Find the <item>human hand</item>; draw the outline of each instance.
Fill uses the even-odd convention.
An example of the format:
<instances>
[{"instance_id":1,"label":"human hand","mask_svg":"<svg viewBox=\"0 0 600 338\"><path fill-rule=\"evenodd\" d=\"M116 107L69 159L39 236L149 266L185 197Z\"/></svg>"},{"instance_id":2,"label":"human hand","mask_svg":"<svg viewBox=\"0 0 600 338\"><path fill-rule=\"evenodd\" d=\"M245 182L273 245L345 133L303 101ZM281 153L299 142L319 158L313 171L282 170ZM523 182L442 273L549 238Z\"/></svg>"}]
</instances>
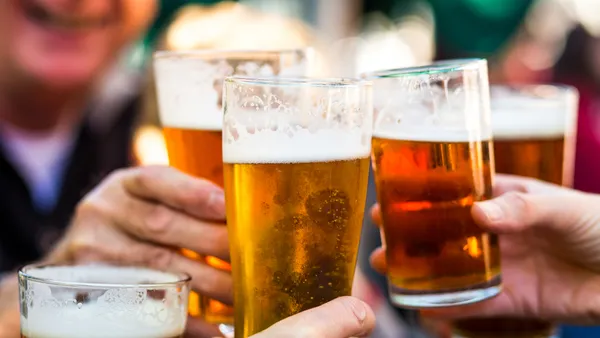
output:
<instances>
[{"instance_id":1,"label":"human hand","mask_svg":"<svg viewBox=\"0 0 600 338\"><path fill-rule=\"evenodd\" d=\"M82 200L78 206L73 220L64 238L45 261L52 263L77 263L102 262L124 265L139 265L161 270L169 270L188 273L192 278L192 290L228 304L232 304L232 280L229 272L219 270L200 261L193 260L182 255L179 248L185 248L202 255L208 255L229 261L229 254L223 193L222 189L207 181L189 176L169 167L153 166L120 170L112 174ZM218 334L217 328L190 317L187 334L194 337L210 337Z\"/></svg>"},{"instance_id":2,"label":"human hand","mask_svg":"<svg viewBox=\"0 0 600 338\"><path fill-rule=\"evenodd\" d=\"M250 337L253 338L307 338L320 337L335 338L368 337L375 326L375 317L372 311L368 305L354 297L340 297L323 305L300 313L283 320L275 324L266 330Z\"/></svg>"},{"instance_id":3,"label":"human hand","mask_svg":"<svg viewBox=\"0 0 600 338\"><path fill-rule=\"evenodd\" d=\"M488 317L505 316L529 318L533 317L545 320L584 324L598 324L600 320L600 196L576 191L532 179L498 174L494 189L494 199L476 203L471 212L477 224L486 230L499 234L502 260L503 291L498 297L476 304L423 311L428 317L448 320L471 317ZM378 272L385 273L386 269L384 248L379 248L372 254L371 263ZM375 223L381 225L379 206L372 208L372 216Z\"/></svg>"}]
</instances>

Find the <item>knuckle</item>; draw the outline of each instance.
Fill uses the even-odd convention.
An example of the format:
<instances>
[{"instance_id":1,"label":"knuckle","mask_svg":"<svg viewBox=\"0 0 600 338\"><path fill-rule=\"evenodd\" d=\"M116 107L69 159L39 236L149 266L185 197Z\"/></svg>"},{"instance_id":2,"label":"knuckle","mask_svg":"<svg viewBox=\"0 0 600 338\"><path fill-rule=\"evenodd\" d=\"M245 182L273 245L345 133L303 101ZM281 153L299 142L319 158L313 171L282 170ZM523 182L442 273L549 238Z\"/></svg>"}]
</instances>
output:
<instances>
[{"instance_id":1,"label":"knuckle","mask_svg":"<svg viewBox=\"0 0 600 338\"><path fill-rule=\"evenodd\" d=\"M515 215L519 217L510 217L515 221L519 219L523 219L532 212L533 207L532 203L527 194L513 191L514 192L509 192L504 195L502 200L503 202L501 205L504 213L508 215Z\"/></svg>"},{"instance_id":2,"label":"knuckle","mask_svg":"<svg viewBox=\"0 0 600 338\"><path fill-rule=\"evenodd\" d=\"M80 224L84 225L89 223L90 219L96 219L102 217L107 211L103 204L99 202L97 198L86 198L79 203L76 208L74 215L74 224Z\"/></svg>"},{"instance_id":3,"label":"knuckle","mask_svg":"<svg viewBox=\"0 0 600 338\"><path fill-rule=\"evenodd\" d=\"M143 228L142 230L152 237L161 236L166 234L173 228L174 214L172 210L165 206L161 204L156 204L144 217Z\"/></svg>"},{"instance_id":4,"label":"knuckle","mask_svg":"<svg viewBox=\"0 0 600 338\"><path fill-rule=\"evenodd\" d=\"M146 253L141 253L146 255L147 259L147 264L151 267L159 269L168 269L173 261L174 256L174 252L166 248L157 247L150 250Z\"/></svg>"}]
</instances>

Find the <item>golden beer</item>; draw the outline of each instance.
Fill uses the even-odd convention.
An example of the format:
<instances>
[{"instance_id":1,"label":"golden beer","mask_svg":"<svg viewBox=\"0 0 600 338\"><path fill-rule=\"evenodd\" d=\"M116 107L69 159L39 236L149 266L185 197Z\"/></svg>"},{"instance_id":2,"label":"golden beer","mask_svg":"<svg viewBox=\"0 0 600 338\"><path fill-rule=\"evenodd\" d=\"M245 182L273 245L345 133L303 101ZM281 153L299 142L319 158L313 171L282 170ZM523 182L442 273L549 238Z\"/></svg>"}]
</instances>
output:
<instances>
[{"instance_id":1,"label":"golden beer","mask_svg":"<svg viewBox=\"0 0 600 338\"><path fill-rule=\"evenodd\" d=\"M245 338L264 330L279 321L295 314L321 305L338 297L351 294L364 212L369 171L369 158L372 128L372 106L369 82L348 80L227 78L225 86L226 106L223 133L223 150L225 195L234 287L235 319L235 338Z\"/></svg>"},{"instance_id":2,"label":"golden beer","mask_svg":"<svg viewBox=\"0 0 600 338\"><path fill-rule=\"evenodd\" d=\"M573 172L574 147L577 94L573 88L542 85L538 86L506 87L498 86L492 87L492 115L496 172L534 178L568 187L572 186ZM473 318L455 321L453 325L455 337L470 338L546 338L553 337L555 330L553 323L533 318L516 318L506 316L490 318Z\"/></svg>"},{"instance_id":3,"label":"golden beer","mask_svg":"<svg viewBox=\"0 0 600 338\"><path fill-rule=\"evenodd\" d=\"M372 155L379 201L381 205L384 238L390 287L403 294L440 293L449 290L468 290L475 286L492 284L499 279L500 267L498 240L496 235L486 233L473 222L471 208L474 202L491 198L491 170L490 141L485 141L474 146L468 142L424 141L397 140L374 135Z\"/></svg>"},{"instance_id":4,"label":"golden beer","mask_svg":"<svg viewBox=\"0 0 600 338\"><path fill-rule=\"evenodd\" d=\"M353 280L362 224L369 168L369 157L355 159L288 163L225 163L226 196L236 196L227 200L227 215L234 275L245 279L245 283L235 283L235 304L242 307L236 314L236 337L246 337L264 330L278 321L305 310L321 305L338 297L350 295Z\"/></svg>"},{"instance_id":5,"label":"golden beer","mask_svg":"<svg viewBox=\"0 0 600 338\"><path fill-rule=\"evenodd\" d=\"M287 51L208 51L186 52L158 52L154 61L157 91L160 109L160 116L168 152L170 165L186 173L209 180L223 188L222 134L222 84L225 77L234 74L251 74L256 73L276 75L285 72L295 75L304 75L305 51L299 50ZM199 316L211 323L222 323L231 324L233 320L233 309L217 301L191 293L189 311L192 316ZM231 268L228 263L211 256L204 257L184 248L183 253L189 258L203 260L209 265L229 272Z\"/></svg>"}]
</instances>

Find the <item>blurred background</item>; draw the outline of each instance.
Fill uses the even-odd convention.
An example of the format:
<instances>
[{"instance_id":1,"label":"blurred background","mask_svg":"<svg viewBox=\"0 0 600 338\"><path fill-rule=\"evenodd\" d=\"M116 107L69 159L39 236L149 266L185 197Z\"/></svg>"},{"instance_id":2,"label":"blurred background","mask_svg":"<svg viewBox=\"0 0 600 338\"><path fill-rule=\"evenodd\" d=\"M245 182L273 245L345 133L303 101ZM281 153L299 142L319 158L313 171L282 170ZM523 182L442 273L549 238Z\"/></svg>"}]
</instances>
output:
<instances>
[{"instance_id":1,"label":"blurred background","mask_svg":"<svg viewBox=\"0 0 600 338\"><path fill-rule=\"evenodd\" d=\"M140 164L169 163L159 124L149 61L154 50L289 48L313 46L318 62L314 75L352 77L366 71L421 65L439 59L483 57L489 60L491 82L512 84L553 82L573 85L580 91L580 100L575 177L575 188L592 192L600 192L600 180L594 179L600 170L600 160L594 155L600 147L600 19L596 0L242 0L237 1L163 0L157 17L145 36L129 47L107 79L100 95L106 108L116 104L114 93L136 96L142 94L142 112L132 144L135 161ZM368 267L367 253L380 244L378 231L366 219L359 263L361 272L357 277L356 294L370 303L378 311L379 325L374 337L398 337L403 325L416 325L416 319L412 314L392 309L385 301L385 280ZM582 337L575 328L564 328L562 337ZM371 188L368 204L374 203L375 197ZM416 332L407 333L407 337L421 335Z\"/></svg>"}]
</instances>

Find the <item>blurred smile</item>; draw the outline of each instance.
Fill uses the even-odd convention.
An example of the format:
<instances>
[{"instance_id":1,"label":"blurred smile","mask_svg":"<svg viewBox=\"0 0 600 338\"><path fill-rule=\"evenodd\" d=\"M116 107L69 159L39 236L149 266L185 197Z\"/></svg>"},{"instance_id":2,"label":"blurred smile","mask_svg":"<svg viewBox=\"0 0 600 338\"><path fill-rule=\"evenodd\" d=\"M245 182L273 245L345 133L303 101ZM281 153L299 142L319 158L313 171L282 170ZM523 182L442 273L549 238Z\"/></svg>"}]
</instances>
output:
<instances>
[{"instance_id":1,"label":"blurred smile","mask_svg":"<svg viewBox=\"0 0 600 338\"><path fill-rule=\"evenodd\" d=\"M19 3L26 19L35 24L48 28L58 29L71 32L78 32L92 29L103 28L107 26L116 19L115 15L107 14L103 15L87 16L68 13L60 13L38 0L20 0Z\"/></svg>"}]
</instances>

